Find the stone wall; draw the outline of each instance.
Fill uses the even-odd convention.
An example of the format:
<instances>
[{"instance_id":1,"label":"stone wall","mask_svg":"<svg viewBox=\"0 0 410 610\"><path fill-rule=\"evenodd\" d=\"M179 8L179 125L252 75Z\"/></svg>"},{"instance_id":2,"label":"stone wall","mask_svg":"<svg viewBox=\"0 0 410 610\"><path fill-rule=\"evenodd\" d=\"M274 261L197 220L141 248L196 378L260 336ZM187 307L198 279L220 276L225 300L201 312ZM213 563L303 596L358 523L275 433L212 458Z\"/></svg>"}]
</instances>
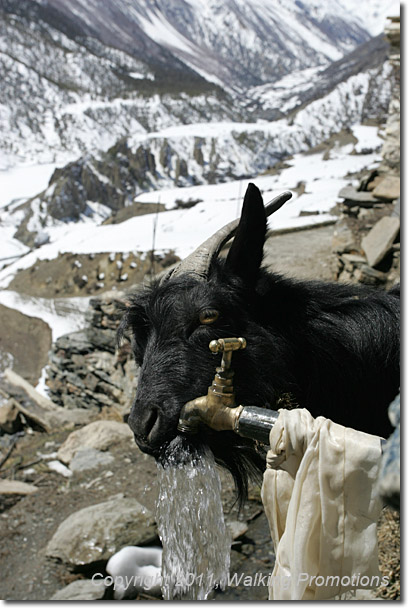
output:
<instances>
[{"instance_id":1,"label":"stone wall","mask_svg":"<svg viewBox=\"0 0 410 610\"><path fill-rule=\"evenodd\" d=\"M383 135L384 141L381 153L382 160L378 168L363 175L356 186L350 185L342 189L338 195L344 200L338 205L340 217L335 226L332 249L336 256L336 278L345 282L357 282L389 289L400 281L400 53L400 17L391 17L385 30L385 34L389 44L389 59L393 68L393 86L386 126Z\"/></svg>"},{"instance_id":2,"label":"stone wall","mask_svg":"<svg viewBox=\"0 0 410 610\"><path fill-rule=\"evenodd\" d=\"M394 79L385 133L385 141L382 150L383 161L379 169L379 174L390 173L396 176L400 176L400 88L401 84L400 71L400 17L391 17L385 30L385 34L387 39L390 44L389 53L389 60L393 67Z\"/></svg>"},{"instance_id":3,"label":"stone wall","mask_svg":"<svg viewBox=\"0 0 410 610\"><path fill-rule=\"evenodd\" d=\"M90 300L90 305L86 316L88 324L85 329L62 336L55 343L50 354L46 383L49 389L50 398L56 403L69 409L74 408L94 409L97 413L103 410L115 413L121 418L129 411L136 384L137 368L131 356L130 344L126 342L118 351L116 347L116 332L122 315L121 310L124 294L116 290Z\"/></svg>"}]
</instances>

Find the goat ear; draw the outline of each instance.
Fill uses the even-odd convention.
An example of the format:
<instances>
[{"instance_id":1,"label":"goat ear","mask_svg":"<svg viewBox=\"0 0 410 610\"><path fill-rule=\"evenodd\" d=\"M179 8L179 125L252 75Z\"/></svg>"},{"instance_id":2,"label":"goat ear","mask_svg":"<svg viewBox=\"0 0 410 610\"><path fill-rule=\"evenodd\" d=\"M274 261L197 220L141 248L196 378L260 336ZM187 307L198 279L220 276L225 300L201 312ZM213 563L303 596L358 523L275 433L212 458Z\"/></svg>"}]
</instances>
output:
<instances>
[{"instance_id":1,"label":"goat ear","mask_svg":"<svg viewBox=\"0 0 410 610\"><path fill-rule=\"evenodd\" d=\"M257 279L259 269L262 262L267 222L265 210L262 197L260 191L254 184L249 183L244 199L240 221L235 237L226 260L226 265L234 273L242 278L249 284L254 285Z\"/></svg>"}]
</instances>

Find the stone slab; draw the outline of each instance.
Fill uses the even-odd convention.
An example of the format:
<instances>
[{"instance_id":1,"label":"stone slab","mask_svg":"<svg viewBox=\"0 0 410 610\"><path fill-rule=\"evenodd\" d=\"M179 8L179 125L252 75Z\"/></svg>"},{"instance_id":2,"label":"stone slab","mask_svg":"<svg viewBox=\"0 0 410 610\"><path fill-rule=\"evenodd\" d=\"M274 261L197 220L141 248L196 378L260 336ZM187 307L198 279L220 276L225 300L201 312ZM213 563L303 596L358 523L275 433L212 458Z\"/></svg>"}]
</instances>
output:
<instances>
[{"instance_id":1,"label":"stone slab","mask_svg":"<svg viewBox=\"0 0 410 610\"><path fill-rule=\"evenodd\" d=\"M38 487L29 484L22 481L5 479L0 479L0 494L9 495L28 495L34 493L38 491Z\"/></svg>"},{"instance_id":2,"label":"stone slab","mask_svg":"<svg viewBox=\"0 0 410 610\"><path fill-rule=\"evenodd\" d=\"M371 205L377 202L377 199L374 197L373 192L367 191L358 191L352 186L345 186L339 192L338 196L348 201L354 202L358 205L365 204Z\"/></svg>"},{"instance_id":3,"label":"stone slab","mask_svg":"<svg viewBox=\"0 0 410 610\"><path fill-rule=\"evenodd\" d=\"M382 261L391 248L400 228L400 221L398 217L394 216L387 216L380 219L372 228L362 241L362 247L366 255L369 265L373 267Z\"/></svg>"}]
</instances>

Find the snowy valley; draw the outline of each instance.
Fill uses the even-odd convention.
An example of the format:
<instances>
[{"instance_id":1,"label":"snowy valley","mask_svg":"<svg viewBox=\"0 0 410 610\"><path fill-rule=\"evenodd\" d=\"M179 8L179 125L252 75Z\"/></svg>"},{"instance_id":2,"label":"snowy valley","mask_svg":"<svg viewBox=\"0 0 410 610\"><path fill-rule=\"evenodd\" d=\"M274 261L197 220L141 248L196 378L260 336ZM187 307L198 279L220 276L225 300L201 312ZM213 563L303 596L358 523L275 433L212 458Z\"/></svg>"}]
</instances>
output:
<instances>
[{"instance_id":1,"label":"snowy valley","mask_svg":"<svg viewBox=\"0 0 410 610\"><path fill-rule=\"evenodd\" d=\"M375 0L359 6L349 0L279 2L235 0L155 2L82 2L0 0L0 69L4 76L0 96L0 304L47 321L55 338L81 324L88 298L112 288L127 289L150 269L153 248L158 260L185 256L207 237L240 213L240 203L249 180L259 185L266 202L284 190L293 190L293 199L269 222L272 231L285 231L334 223L339 191L349 183L357 184L362 173L377 167L394 79L383 31L387 16L398 14L398 2ZM72 313L62 325L66 310L40 301L46 298L84 298L85 306L66 304ZM99 259L105 254L117 258L118 271L110 275ZM36 270L40 261L47 265L47 275L35 289ZM76 255L99 261L92 269L75 259ZM122 260L134 256L133 267L121 271ZM64 284L56 277L62 273L74 276ZM62 256L75 258L63 268Z\"/></svg>"}]
</instances>

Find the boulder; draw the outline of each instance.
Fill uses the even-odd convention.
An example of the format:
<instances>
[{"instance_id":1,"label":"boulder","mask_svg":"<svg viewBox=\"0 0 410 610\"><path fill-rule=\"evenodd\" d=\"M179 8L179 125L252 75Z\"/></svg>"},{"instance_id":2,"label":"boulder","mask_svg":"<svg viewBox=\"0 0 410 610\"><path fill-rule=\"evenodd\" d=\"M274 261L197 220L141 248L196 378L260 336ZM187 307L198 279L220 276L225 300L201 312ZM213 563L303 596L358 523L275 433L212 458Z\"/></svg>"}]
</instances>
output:
<instances>
[{"instance_id":1,"label":"boulder","mask_svg":"<svg viewBox=\"0 0 410 610\"><path fill-rule=\"evenodd\" d=\"M125 546L131 545L135 546L149 544L157 539L155 520L151 512L136 500L132 498L126 498L122 493L107 501L86 507L72 514L62 522L46 547L46 556L61 560L70 567L83 566L102 560L107 560L115 553Z\"/></svg>"},{"instance_id":2,"label":"boulder","mask_svg":"<svg viewBox=\"0 0 410 610\"><path fill-rule=\"evenodd\" d=\"M380 219L372 228L362 241L362 247L366 255L369 265L372 267L376 266L385 256L389 252L398 233L400 228L400 219L396 216L387 216Z\"/></svg>"},{"instance_id":3,"label":"boulder","mask_svg":"<svg viewBox=\"0 0 410 610\"><path fill-rule=\"evenodd\" d=\"M57 455L58 459L67 464L69 464L79 450L85 448L92 448L103 452L118 443L122 442L134 441L133 433L127 424L111 420L97 420L78 430L71 433L60 447Z\"/></svg>"},{"instance_id":4,"label":"boulder","mask_svg":"<svg viewBox=\"0 0 410 610\"><path fill-rule=\"evenodd\" d=\"M248 527L247 523L237 520L229 520L226 524L229 531L231 535L232 540L236 540L236 539L241 537L242 536L248 531Z\"/></svg>"},{"instance_id":5,"label":"boulder","mask_svg":"<svg viewBox=\"0 0 410 610\"><path fill-rule=\"evenodd\" d=\"M34 493L38 491L37 487L29 484L22 481L5 479L0 479L0 495L28 495Z\"/></svg>"},{"instance_id":6,"label":"boulder","mask_svg":"<svg viewBox=\"0 0 410 610\"><path fill-rule=\"evenodd\" d=\"M105 593L105 585L103 579L95 579L93 580L76 580L57 592L51 597L51 601L86 601L99 600L103 598Z\"/></svg>"},{"instance_id":7,"label":"boulder","mask_svg":"<svg viewBox=\"0 0 410 610\"><path fill-rule=\"evenodd\" d=\"M388 201L392 201L400 197L400 178L395 176L387 175L377 184L373 191L374 197Z\"/></svg>"},{"instance_id":8,"label":"boulder","mask_svg":"<svg viewBox=\"0 0 410 610\"><path fill-rule=\"evenodd\" d=\"M108 452L103 452L93 448L85 447L78 450L73 458L70 462L70 469L74 472L89 470L110 464L114 461L114 457Z\"/></svg>"}]
</instances>

